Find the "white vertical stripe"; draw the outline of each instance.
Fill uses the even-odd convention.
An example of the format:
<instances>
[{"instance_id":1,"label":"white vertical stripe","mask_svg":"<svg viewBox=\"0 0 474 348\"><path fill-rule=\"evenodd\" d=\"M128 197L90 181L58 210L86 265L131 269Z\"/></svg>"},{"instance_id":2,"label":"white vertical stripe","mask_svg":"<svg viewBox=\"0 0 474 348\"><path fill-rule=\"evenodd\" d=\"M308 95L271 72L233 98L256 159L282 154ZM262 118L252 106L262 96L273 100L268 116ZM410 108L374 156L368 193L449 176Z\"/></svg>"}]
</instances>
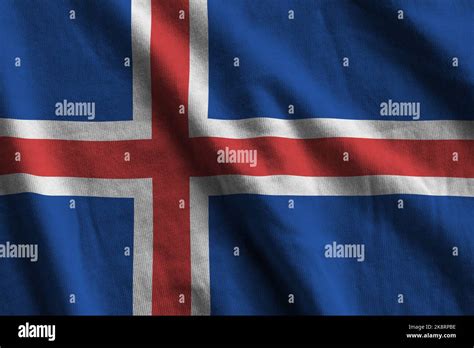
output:
<instances>
[{"instance_id":1,"label":"white vertical stripe","mask_svg":"<svg viewBox=\"0 0 474 348\"><path fill-rule=\"evenodd\" d=\"M190 65L189 88L188 114L189 116L189 131L191 137L202 135L207 135L199 130L206 124L208 116L209 78L209 68L208 27L208 13L207 0L190 0L189 8L190 10Z\"/></svg>"},{"instance_id":2,"label":"white vertical stripe","mask_svg":"<svg viewBox=\"0 0 474 348\"><path fill-rule=\"evenodd\" d=\"M132 0L131 8L132 18L132 45L133 89L133 115L134 121L142 130L141 138L146 139L151 138L151 114L152 110L151 93L151 70L150 65L151 29L151 0Z\"/></svg>"},{"instance_id":3,"label":"white vertical stripe","mask_svg":"<svg viewBox=\"0 0 474 348\"><path fill-rule=\"evenodd\" d=\"M210 293L210 274L209 251L208 201L207 186L203 185L200 178L190 177L190 216L191 250L191 315L210 315L211 306Z\"/></svg>"},{"instance_id":4,"label":"white vertical stripe","mask_svg":"<svg viewBox=\"0 0 474 348\"><path fill-rule=\"evenodd\" d=\"M139 179L134 186L134 236L133 259L133 315L152 315L152 275L153 253L153 196L152 179Z\"/></svg>"}]
</instances>

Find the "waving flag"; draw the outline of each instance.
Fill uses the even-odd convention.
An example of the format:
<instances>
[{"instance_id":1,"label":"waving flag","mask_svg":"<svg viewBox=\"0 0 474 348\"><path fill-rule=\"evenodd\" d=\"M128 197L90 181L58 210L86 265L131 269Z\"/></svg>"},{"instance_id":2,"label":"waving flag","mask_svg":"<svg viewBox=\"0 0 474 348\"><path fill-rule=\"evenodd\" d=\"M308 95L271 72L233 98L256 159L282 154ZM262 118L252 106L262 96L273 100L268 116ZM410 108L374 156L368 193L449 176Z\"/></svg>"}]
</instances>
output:
<instances>
[{"instance_id":1,"label":"waving flag","mask_svg":"<svg viewBox=\"0 0 474 348\"><path fill-rule=\"evenodd\" d=\"M0 314L7 315L459 315L474 314L474 218L474 45L474 4L469 0L338 0L2 0L0 8Z\"/></svg>"}]
</instances>

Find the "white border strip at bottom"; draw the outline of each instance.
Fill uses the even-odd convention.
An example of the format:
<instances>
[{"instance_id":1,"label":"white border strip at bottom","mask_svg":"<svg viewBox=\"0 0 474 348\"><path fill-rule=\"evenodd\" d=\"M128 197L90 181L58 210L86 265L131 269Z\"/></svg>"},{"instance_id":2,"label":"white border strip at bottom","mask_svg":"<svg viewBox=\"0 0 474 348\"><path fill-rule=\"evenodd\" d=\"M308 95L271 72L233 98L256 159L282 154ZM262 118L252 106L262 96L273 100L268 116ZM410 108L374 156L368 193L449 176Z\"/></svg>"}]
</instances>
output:
<instances>
[{"instance_id":1,"label":"white border strip at bottom","mask_svg":"<svg viewBox=\"0 0 474 348\"><path fill-rule=\"evenodd\" d=\"M474 179L435 177L379 176L335 177L270 176L261 177L229 175L225 176L203 177L190 177L191 260L192 282L192 315L210 315L211 306L210 289L209 238L209 196L218 195L245 194L280 195L309 196L365 196L395 194L412 194L436 196L451 196L474 197Z\"/></svg>"},{"instance_id":2,"label":"white border strip at bottom","mask_svg":"<svg viewBox=\"0 0 474 348\"><path fill-rule=\"evenodd\" d=\"M153 223L152 192L152 179L98 179L63 177L44 177L27 174L0 175L0 195L23 193L34 193L51 196L74 196L97 197L134 198L134 223L133 272L133 315L152 315L152 270L153 248Z\"/></svg>"}]
</instances>

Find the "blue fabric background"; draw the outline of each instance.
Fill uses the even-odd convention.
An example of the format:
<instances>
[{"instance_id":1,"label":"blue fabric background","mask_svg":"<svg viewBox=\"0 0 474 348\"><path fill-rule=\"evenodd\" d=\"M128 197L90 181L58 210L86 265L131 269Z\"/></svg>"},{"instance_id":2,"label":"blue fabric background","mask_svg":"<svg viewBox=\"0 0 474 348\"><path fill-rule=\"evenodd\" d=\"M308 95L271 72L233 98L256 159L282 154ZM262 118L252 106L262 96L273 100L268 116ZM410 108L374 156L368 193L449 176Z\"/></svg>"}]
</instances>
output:
<instances>
[{"instance_id":1,"label":"blue fabric background","mask_svg":"<svg viewBox=\"0 0 474 348\"><path fill-rule=\"evenodd\" d=\"M331 118L377 120L406 120L406 117L383 117L379 115L380 103L389 100L421 103L421 120L474 120L474 22L473 18L474 2L469 0L392 0L388 1L362 0L208 0L209 29L209 118L224 119L236 119L262 117L290 119L307 118ZM350 68L342 67L342 57L350 57ZM452 57L459 57L459 68L452 68ZM288 115L288 104L294 104L296 114ZM398 9L404 10L405 20L397 20ZM240 68L233 67L233 57L240 57ZM295 10L295 20L288 20L289 9Z\"/></svg>"},{"instance_id":2,"label":"blue fabric background","mask_svg":"<svg viewBox=\"0 0 474 348\"><path fill-rule=\"evenodd\" d=\"M474 261L472 254L474 243L473 224L474 198L403 195L332 197L303 197L246 195L210 196L209 234L211 297L211 314L244 315L310 314L317 315L449 315L474 314ZM365 262L358 262L354 259L324 258L324 245L333 243L365 244ZM397 199L404 199L404 209L397 209ZM459 247L459 257L452 256L452 246ZM295 200L295 209L288 209L288 199ZM404 294L404 304L397 303L397 294ZM240 247L240 257L233 256L234 246ZM294 293L295 303L289 305L287 296Z\"/></svg>"},{"instance_id":3,"label":"blue fabric background","mask_svg":"<svg viewBox=\"0 0 474 348\"><path fill-rule=\"evenodd\" d=\"M99 7L96 0L1 0L0 8L0 117L21 119L94 122L99 121L132 120L132 67L123 67L124 57L132 57L131 38L131 9L130 0L101 0ZM55 115L55 104L64 100L75 102L96 102L96 118L88 121L86 117L59 117ZM76 12L76 20L70 20L68 12L73 8ZM20 57L22 62L21 68L14 67L15 57Z\"/></svg>"},{"instance_id":4,"label":"blue fabric background","mask_svg":"<svg viewBox=\"0 0 474 348\"><path fill-rule=\"evenodd\" d=\"M132 315L132 306L133 228L133 199L123 198L71 197L47 196L30 193L0 196L0 243L31 244L38 243L39 257L37 262L31 262L27 259L0 258L0 315ZM76 304L69 304L69 296L72 292L76 295ZM131 248L131 256L125 256L123 250L127 245ZM70 198L76 200L76 209L69 209Z\"/></svg>"}]
</instances>

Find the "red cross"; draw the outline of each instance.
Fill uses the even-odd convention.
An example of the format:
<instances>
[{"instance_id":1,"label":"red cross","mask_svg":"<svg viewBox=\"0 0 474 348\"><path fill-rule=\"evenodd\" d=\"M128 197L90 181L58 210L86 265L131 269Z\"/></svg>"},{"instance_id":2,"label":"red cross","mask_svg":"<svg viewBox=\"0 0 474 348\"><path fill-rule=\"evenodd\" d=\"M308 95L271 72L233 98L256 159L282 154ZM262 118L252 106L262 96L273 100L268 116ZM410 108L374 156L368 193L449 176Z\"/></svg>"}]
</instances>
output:
<instances>
[{"instance_id":1,"label":"red cross","mask_svg":"<svg viewBox=\"0 0 474 348\"><path fill-rule=\"evenodd\" d=\"M151 56L153 111L153 135L151 140L102 142L94 141L32 140L0 137L0 174L17 173L29 173L34 175L103 178L153 178L154 244L153 275L153 314L190 314L191 297L189 176L204 176L230 174L257 175L345 176L383 174L425 176L474 177L474 141L373 140L348 138L303 140L268 137L240 140L217 138L190 138L188 134L188 117L179 113L179 104L187 105L189 69L189 33L188 0L161 0L152 2L152 23ZM258 150L258 166L254 168L241 164L217 164L215 151L226 146ZM350 161L345 163L342 159L342 152L350 152ZM178 10L186 10L186 20L179 20ZM459 162L452 162L452 152L459 152ZM14 160L14 152L21 152L21 163ZM131 162L124 162L124 152L131 153ZM185 209L179 209L179 199L184 199L186 203ZM179 294L185 294L185 304L179 302Z\"/></svg>"}]
</instances>

